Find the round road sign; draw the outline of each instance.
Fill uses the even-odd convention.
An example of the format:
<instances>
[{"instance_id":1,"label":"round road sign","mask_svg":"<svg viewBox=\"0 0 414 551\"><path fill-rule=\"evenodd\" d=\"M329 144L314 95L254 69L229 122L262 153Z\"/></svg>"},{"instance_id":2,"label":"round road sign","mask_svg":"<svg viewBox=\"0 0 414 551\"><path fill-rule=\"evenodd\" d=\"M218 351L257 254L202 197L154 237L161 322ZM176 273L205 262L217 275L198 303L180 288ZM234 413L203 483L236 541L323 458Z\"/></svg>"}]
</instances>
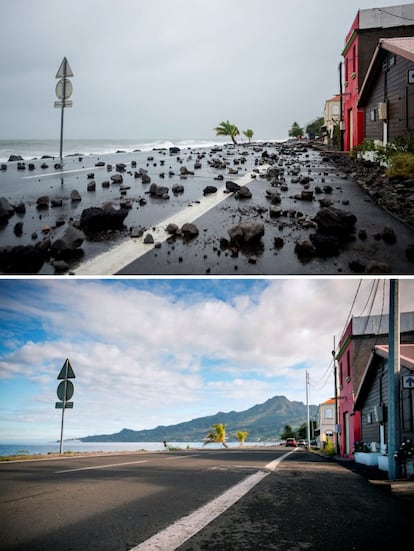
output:
<instances>
[{"instance_id":1,"label":"round road sign","mask_svg":"<svg viewBox=\"0 0 414 551\"><path fill-rule=\"evenodd\" d=\"M68 380L67 382L63 381L59 383L57 390L57 394L58 398L62 401L66 401L70 400L73 395L74 391L74 386L72 382ZM66 386L66 398L65 395L65 384Z\"/></svg>"},{"instance_id":2,"label":"round road sign","mask_svg":"<svg viewBox=\"0 0 414 551\"><path fill-rule=\"evenodd\" d=\"M62 99L67 99L71 96L73 91L73 87L71 81L67 79L61 79L57 82L56 87L56 94L57 98ZM65 96L64 94L65 91Z\"/></svg>"}]
</instances>

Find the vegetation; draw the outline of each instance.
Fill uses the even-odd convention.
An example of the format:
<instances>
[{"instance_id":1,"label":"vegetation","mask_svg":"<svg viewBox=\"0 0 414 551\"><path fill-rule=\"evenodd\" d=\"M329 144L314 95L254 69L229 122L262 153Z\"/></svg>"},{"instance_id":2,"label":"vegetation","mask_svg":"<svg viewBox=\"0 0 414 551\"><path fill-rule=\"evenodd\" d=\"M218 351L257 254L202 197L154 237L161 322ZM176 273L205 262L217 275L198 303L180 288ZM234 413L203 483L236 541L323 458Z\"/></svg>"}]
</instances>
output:
<instances>
[{"instance_id":1,"label":"vegetation","mask_svg":"<svg viewBox=\"0 0 414 551\"><path fill-rule=\"evenodd\" d=\"M399 176L405 178L414 178L414 154L407 152L400 152L402 153L397 153L391 156L389 166L387 173L390 176Z\"/></svg>"},{"instance_id":2,"label":"vegetation","mask_svg":"<svg viewBox=\"0 0 414 551\"><path fill-rule=\"evenodd\" d=\"M325 455L327 456L331 456L335 455L335 447L333 443L329 440L327 441L326 441L320 451Z\"/></svg>"},{"instance_id":3,"label":"vegetation","mask_svg":"<svg viewBox=\"0 0 414 551\"><path fill-rule=\"evenodd\" d=\"M213 430L206 436L204 444L205 445L209 443L219 443L223 445L223 446L227 448L226 439L226 425L222 423L217 423L212 426Z\"/></svg>"},{"instance_id":4,"label":"vegetation","mask_svg":"<svg viewBox=\"0 0 414 551\"><path fill-rule=\"evenodd\" d=\"M376 144L373 140L366 140L361 144L353 148L352 155L356 157L365 155L371 153L374 161L387 166L387 172L388 176L395 176L403 178L410 178L414 177L414 133L412 131L405 136L398 137L392 142L385 146Z\"/></svg>"},{"instance_id":5,"label":"vegetation","mask_svg":"<svg viewBox=\"0 0 414 551\"><path fill-rule=\"evenodd\" d=\"M288 424L295 428L306 420L307 412L305 404L296 401L291 402L284 396L274 396L261 404L257 404L243 411L218 412L211 415L194 419L174 425L166 426L162 425L152 429L135 431L131 429L123 429L116 433L81 437L82 442L196 442L203 441L211 426L218 423L225 423L228 436L235 440L234 433L239 430L249 431L249 441L272 440L280 435L284 425ZM310 415L313 419L317 414L316 405L310 405Z\"/></svg>"},{"instance_id":6,"label":"vegetation","mask_svg":"<svg viewBox=\"0 0 414 551\"><path fill-rule=\"evenodd\" d=\"M316 137L321 135L322 130L321 129L323 125L324 127L325 122L324 117L318 117L309 123L306 127L306 132L309 136L313 136L312 135Z\"/></svg>"},{"instance_id":7,"label":"vegetation","mask_svg":"<svg viewBox=\"0 0 414 551\"><path fill-rule=\"evenodd\" d=\"M219 125L219 126L215 128L216 134L218 136L229 136L234 144L237 145L236 136L240 134L239 130L238 130L237 126L231 123L227 120L228 121L222 121Z\"/></svg>"},{"instance_id":8,"label":"vegetation","mask_svg":"<svg viewBox=\"0 0 414 551\"><path fill-rule=\"evenodd\" d=\"M281 433L281 439L284 440L288 438L294 438L296 437L295 433L290 425L285 425L282 432Z\"/></svg>"},{"instance_id":9,"label":"vegetation","mask_svg":"<svg viewBox=\"0 0 414 551\"><path fill-rule=\"evenodd\" d=\"M301 128L297 122L294 122L288 133L289 137L298 138L303 136L304 135L304 131L302 127Z\"/></svg>"},{"instance_id":10,"label":"vegetation","mask_svg":"<svg viewBox=\"0 0 414 551\"><path fill-rule=\"evenodd\" d=\"M243 134L248 138L250 144L252 138L253 138L254 133L253 130L249 129L248 129L244 131L243 130Z\"/></svg>"},{"instance_id":11,"label":"vegetation","mask_svg":"<svg viewBox=\"0 0 414 551\"><path fill-rule=\"evenodd\" d=\"M248 435L249 434L248 431L237 431L235 434L235 435L239 442L241 446L243 446Z\"/></svg>"}]
</instances>

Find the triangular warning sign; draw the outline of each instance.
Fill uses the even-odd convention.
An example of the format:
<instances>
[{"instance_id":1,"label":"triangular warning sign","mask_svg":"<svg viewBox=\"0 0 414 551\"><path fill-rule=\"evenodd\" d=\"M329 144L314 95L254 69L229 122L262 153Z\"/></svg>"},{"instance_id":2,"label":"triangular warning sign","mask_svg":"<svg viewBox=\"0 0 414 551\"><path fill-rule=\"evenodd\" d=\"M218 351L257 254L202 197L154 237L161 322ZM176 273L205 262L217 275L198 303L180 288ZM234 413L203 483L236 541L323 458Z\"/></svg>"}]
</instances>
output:
<instances>
[{"instance_id":1,"label":"triangular warning sign","mask_svg":"<svg viewBox=\"0 0 414 551\"><path fill-rule=\"evenodd\" d=\"M58 380L76 378L76 377L73 370L71 365L68 359L66 359L64 364L57 378Z\"/></svg>"},{"instance_id":2,"label":"triangular warning sign","mask_svg":"<svg viewBox=\"0 0 414 551\"><path fill-rule=\"evenodd\" d=\"M56 74L56 78L74 77L72 70L66 57L64 57L59 68L57 73Z\"/></svg>"}]
</instances>

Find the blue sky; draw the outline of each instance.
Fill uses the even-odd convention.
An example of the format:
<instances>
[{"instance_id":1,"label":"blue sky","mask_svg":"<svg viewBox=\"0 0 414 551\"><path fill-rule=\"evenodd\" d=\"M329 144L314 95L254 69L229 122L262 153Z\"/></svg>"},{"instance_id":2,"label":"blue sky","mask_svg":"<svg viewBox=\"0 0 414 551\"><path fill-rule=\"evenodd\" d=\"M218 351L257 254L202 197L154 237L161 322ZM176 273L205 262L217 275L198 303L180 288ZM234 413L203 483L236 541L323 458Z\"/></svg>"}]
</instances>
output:
<instances>
[{"instance_id":1,"label":"blue sky","mask_svg":"<svg viewBox=\"0 0 414 551\"><path fill-rule=\"evenodd\" d=\"M76 375L73 411L68 409L65 424L65 438L117 432L123 428L148 429L161 424L169 425L222 411L243 410L277 395L284 395L291 400L306 401L305 372L310 371L310 402L316 404L333 395L333 375L331 361L333 338L338 342L345 325L359 283L358 279L295 278L289 279L210 278L174 279L17 279L0 279L0 443L59 440L61 410L55 410L57 377L67 357ZM401 311L414 311L414 279L403 279L401 283ZM366 306L374 280L363 280L352 314L367 315ZM388 309L388 281L380 282L373 313L381 313L382 292Z\"/></svg>"}]
</instances>

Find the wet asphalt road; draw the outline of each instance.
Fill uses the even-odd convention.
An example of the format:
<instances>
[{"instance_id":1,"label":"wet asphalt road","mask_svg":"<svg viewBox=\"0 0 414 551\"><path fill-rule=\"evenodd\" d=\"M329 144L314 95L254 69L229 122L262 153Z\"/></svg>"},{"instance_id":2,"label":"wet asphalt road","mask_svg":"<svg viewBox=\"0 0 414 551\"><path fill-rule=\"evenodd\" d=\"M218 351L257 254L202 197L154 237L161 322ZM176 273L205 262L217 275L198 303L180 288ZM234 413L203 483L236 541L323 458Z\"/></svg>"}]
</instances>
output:
<instances>
[{"instance_id":1,"label":"wet asphalt road","mask_svg":"<svg viewBox=\"0 0 414 551\"><path fill-rule=\"evenodd\" d=\"M285 447L217 450L191 450L180 452L128 454L15 463L0 464L2 526L0 530L0 550L128 550L223 492L287 451ZM228 510L180 547L180 551L212 550L223 551L277 550L281 551L307 549L373 551L398 548L410 532L412 502L398 499L369 483L366 478L318 455L298 450L279 464L277 468Z\"/></svg>"},{"instance_id":2,"label":"wet asphalt road","mask_svg":"<svg viewBox=\"0 0 414 551\"><path fill-rule=\"evenodd\" d=\"M225 200L195 221L200 235L186 242L181 238L172 238L162 243L160 248L153 248L138 259L133 258L115 271L120 275L354 275L349 263L356 261L363 267L361 273L368 273L371 262L386 264L386 273L408 275L414 274L414 262L407 259L405 252L408 246L414 243L414 230L385 212L382 208L376 205L359 185L330 162L318 150L289 147L285 149L268 144L255 149L242 146L238 148L223 148L215 153L210 150L185 150L175 157L164 151L140 152L125 154L65 159L65 175L54 174L52 168L42 170L38 159L33 172L18 171L12 162L5 173L0 173L0 194L14 203L24 201L27 207L25 215L15 215L0 230L0 245L34 244L44 238L43 231L52 230L58 220L77 220L84 208L110 202L116 208L124 201L130 201L131 208L125 222L127 231L110 233L104 240L85 239L81 256L74 261L72 268L128 239L129 229L135 227L148 229L179 212L191 211L191 207L203 201L203 190L208 185L215 185L222 196L225 181L253 175L247 185L253 196L248 199L239 199L228 193ZM357 217L355 236L344 245L337 256L301 261L294 251L297 240L308 239L313 230L297 222L301 217L312 219L320 208L319 199L329 199L334 207L351 212ZM265 194L270 182L255 173L264 151L277 155L283 169L287 187L284 191L277 189L281 196L281 206L286 214L279 218L271 218L269 212L270 203ZM262 222L266 231L259 245L234 251L222 246L223 240L229 238L228 229L239 222L245 220ZM147 170L153 182L170 188L177 183L184 185L184 193L170 195L169 201L148 196L148 186L135 177L130 163L133 159L137 167ZM313 202L296 199L303 186L295 182L291 170L295 165L300 167L301 175L311 178L310 188L330 186L332 192L315 195ZM40 211L36 207L36 198L45 194L52 198L63 197L63 206ZM101 186L115 171L116 162L127 164L123 185ZM398 239L391 246L379 237L386 226L391 227ZM78 188L83 199L78 204L70 201L70 192ZM212 168L209 163L214 158L227 163L227 169ZM96 183L96 192L85 191L92 172ZM54 268L46 262L39 275L54 274ZM14 235L14 224L19 221L23 223L23 235ZM180 169L184 166L194 173L181 178ZM96 276L113 274L103 267ZM367 239L357 237L360 230L366 230ZM201 169L194 169L196 160L200 160ZM103 167L93 166L99 161L106 163ZM114 166L109 173L106 167L109 162ZM237 170L237 174L230 174L230 169ZM225 180L217 181L220 174ZM143 197L146 205L139 204ZM377 269L374 273L384 273Z\"/></svg>"}]
</instances>

